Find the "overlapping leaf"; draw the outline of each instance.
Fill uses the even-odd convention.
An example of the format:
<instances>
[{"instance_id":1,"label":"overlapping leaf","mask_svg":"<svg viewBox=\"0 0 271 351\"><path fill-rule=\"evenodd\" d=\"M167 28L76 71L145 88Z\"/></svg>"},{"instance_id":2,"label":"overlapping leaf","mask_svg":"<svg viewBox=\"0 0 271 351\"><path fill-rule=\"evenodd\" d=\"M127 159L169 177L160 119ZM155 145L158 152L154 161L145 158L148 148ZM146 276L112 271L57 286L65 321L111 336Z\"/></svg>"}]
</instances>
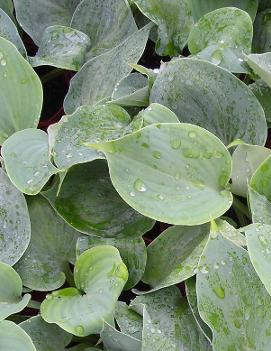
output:
<instances>
[{"instance_id":1,"label":"overlapping leaf","mask_svg":"<svg viewBox=\"0 0 271 351\"><path fill-rule=\"evenodd\" d=\"M31 339L25 331L14 323L10 321L1 321L0 324L0 348L1 350L24 351L37 351Z\"/></svg>"},{"instance_id":2,"label":"overlapping leaf","mask_svg":"<svg viewBox=\"0 0 271 351\"><path fill-rule=\"evenodd\" d=\"M258 76L265 82L266 82L269 87L271 87L271 52L266 52L268 53L260 54L251 54L246 56L246 60L249 65Z\"/></svg>"},{"instance_id":3,"label":"overlapping leaf","mask_svg":"<svg viewBox=\"0 0 271 351\"><path fill-rule=\"evenodd\" d=\"M253 48L255 53L262 53L266 52L271 51L271 42L270 38L271 32L271 14L270 5L269 3L268 9L264 11L258 13L254 24L254 25Z\"/></svg>"}]
</instances>

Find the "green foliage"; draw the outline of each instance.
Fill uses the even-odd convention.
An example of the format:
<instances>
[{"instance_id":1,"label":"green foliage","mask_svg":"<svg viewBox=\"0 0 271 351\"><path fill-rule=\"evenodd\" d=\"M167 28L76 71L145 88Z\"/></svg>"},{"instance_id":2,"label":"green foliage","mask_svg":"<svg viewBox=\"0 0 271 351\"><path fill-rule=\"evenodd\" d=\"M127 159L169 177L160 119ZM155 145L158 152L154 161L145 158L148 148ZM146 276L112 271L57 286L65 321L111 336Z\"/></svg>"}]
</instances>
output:
<instances>
[{"instance_id":1,"label":"green foliage","mask_svg":"<svg viewBox=\"0 0 271 351\"><path fill-rule=\"evenodd\" d=\"M268 128L271 124L271 3L265 0L0 0L0 297L0 351L271 351L271 156Z\"/></svg>"}]
</instances>

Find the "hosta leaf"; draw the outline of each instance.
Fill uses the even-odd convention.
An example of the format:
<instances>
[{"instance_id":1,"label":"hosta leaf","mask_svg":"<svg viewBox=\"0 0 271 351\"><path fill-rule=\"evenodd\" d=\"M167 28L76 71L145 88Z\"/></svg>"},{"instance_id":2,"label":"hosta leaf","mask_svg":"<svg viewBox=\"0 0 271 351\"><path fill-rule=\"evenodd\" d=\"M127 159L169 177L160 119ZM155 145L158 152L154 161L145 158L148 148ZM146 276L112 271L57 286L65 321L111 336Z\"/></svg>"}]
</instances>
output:
<instances>
[{"instance_id":1,"label":"hosta leaf","mask_svg":"<svg viewBox=\"0 0 271 351\"><path fill-rule=\"evenodd\" d=\"M250 261L246 250L233 244L217 232L208 243L200 262L201 269L197 276L197 291L199 312L204 321L210 326L213 332L213 351L228 350L251 350L260 351L269 350L271 345L271 313L269 307L271 303L271 299L257 275Z\"/></svg>"},{"instance_id":2,"label":"hosta leaf","mask_svg":"<svg viewBox=\"0 0 271 351\"><path fill-rule=\"evenodd\" d=\"M143 119L145 127L146 126L151 124L160 123L178 123L180 122L176 114L166 107L157 103L152 103L148 108L144 110L140 113Z\"/></svg>"},{"instance_id":3,"label":"hosta leaf","mask_svg":"<svg viewBox=\"0 0 271 351\"><path fill-rule=\"evenodd\" d=\"M132 70L130 64L135 63L139 60L145 48L151 26L149 25L137 31L116 47L109 51L99 56L88 61L76 75L72 78L70 88L64 102L65 111L69 114L73 112L79 107L83 105L93 105L103 100L110 98L115 86L120 80L128 75Z\"/></svg>"},{"instance_id":4,"label":"hosta leaf","mask_svg":"<svg viewBox=\"0 0 271 351\"><path fill-rule=\"evenodd\" d=\"M142 346L142 351L158 351L162 350L173 351L185 350L194 351L209 351L211 348L209 343L198 327L186 299L182 298L179 290L175 287L170 287L150 294L138 297L132 301L131 305L133 309L140 310L142 305L144 306L143 311L143 323Z\"/></svg>"},{"instance_id":5,"label":"hosta leaf","mask_svg":"<svg viewBox=\"0 0 271 351\"><path fill-rule=\"evenodd\" d=\"M52 175L58 172L51 162L49 152L48 137L46 133L37 129L32 128L21 131L14 134L5 141L2 148L2 154L4 161L6 170L9 177L15 186L21 191L29 195L34 195L40 192L40 191Z\"/></svg>"},{"instance_id":6,"label":"hosta leaf","mask_svg":"<svg viewBox=\"0 0 271 351\"><path fill-rule=\"evenodd\" d=\"M128 305L124 302L119 301L116 306L115 314L115 318L119 327L121 331L122 332L135 338L139 340L143 339L142 338L142 333L143 323L142 316L137 313L131 309L130 309Z\"/></svg>"},{"instance_id":7,"label":"hosta leaf","mask_svg":"<svg viewBox=\"0 0 271 351\"><path fill-rule=\"evenodd\" d=\"M236 149L233 154L233 164L232 181L231 188L232 192L238 195L246 197L248 192L248 184L252 175L258 167L267 157L271 156L271 151L264 147L253 145L239 145Z\"/></svg>"},{"instance_id":8,"label":"hosta leaf","mask_svg":"<svg viewBox=\"0 0 271 351\"><path fill-rule=\"evenodd\" d=\"M112 102L117 104L121 106L134 106L143 107L148 105L149 100L149 96L150 90L148 84L148 78L139 73L135 72L124 78L117 84L113 92L112 97Z\"/></svg>"},{"instance_id":9,"label":"hosta leaf","mask_svg":"<svg viewBox=\"0 0 271 351\"><path fill-rule=\"evenodd\" d=\"M271 294L271 280L270 276L271 260L271 238L270 234L271 230L271 226L264 224L254 224L249 227L245 232L246 236L248 250L251 261L255 269L268 292Z\"/></svg>"},{"instance_id":10,"label":"hosta leaf","mask_svg":"<svg viewBox=\"0 0 271 351\"><path fill-rule=\"evenodd\" d=\"M75 29L58 25L47 27L42 36L39 49L35 57L31 57L31 63L33 67L47 65L70 70L78 71L84 63L87 50L90 45L90 40L87 35Z\"/></svg>"},{"instance_id":11,"label":"hosta leaf","mask_svg":"<svg viewBox=\"0 0 271 351\"><path fill-rule=\"evenodd\" d=\"M258 14L255 20L254 26L253 47L254 52L261 53L271 51L271 42L270 38L271 32L271 11L270 7L271 5L269 3L269 9L265 11L258 13Z\"/></svg>"},{"instance_id":12,"label":"hosta leaf","mask_svg":"<svg viewBox=\"0 0 271 351\"><path fill-rule=\"evenodd\" d=\"M50 26L57 25L62 25L64 26L69 25L73 14L77 6L80 2L80 0L58 0L57 2L53 0L14 0L14 4L16 12L16 17L19 23L26 32L27 32L37 45L39 45L42 39L42 35L45 29Z\"/></svg>"},{"instance_id":13,"label":"hosta leaf","mask_svg":"<svg viewBox=\"0 0 271 351\"><path fill-rule=\"evenodd\" d=\"M68 270L68 262L75 262L75 249L76 243L79 233L65 223L55 212L44 198L39 196L28 199L28 204L31 222L31 241L24 255L16 265L15 268L22 278L24 286L34 290L45 291L56 289L62 286L66 279L65 275Z\"/></svg>"},{"instance_id":14,"label":"hosta leaf","mask_svg":"<svg viewBox=\"0 0 271 351\"><path fill-rule=\"evenodd\" d=\"M0 0L0 8L5 11L6 14L11 18L15 17L13 15L14 8L13 5L13 1L11 0Z\"/></svg>"},{"instance_id":15,"label":"hosta leaf","mask_svg":"<svg viewBox=\"0 0 271 351\"><path fill-rule=\"evenodd\" d=\"M244 11L248 12L252 18L253 20L255 17L257 12L258 6L258 0L203 0L205 1L199 0L190 0L190 3L192 8L192 12L195 20L198 21L201 17L207 13L215 10L219 8L228 7L234 7L242 9Z\"/></svg>"},{"instance_id":16,"label":"hosta leaf","mask_svg":"<svg viewBox=\"0 0 271 351\"><path fill-rule=\"evenodd\" d=\"M78 239L77 246L77 253L80 254L89 248L96 246L103 245L111 245L115 247L119 250L122 259L127 267L129 273L129 277L125 287L126 290L130 289L138 283L142 277L145 269L147 257L147 252L145 244L142 238L129 239L107 238L102 238L86 236L83 236Z\"/></svg>"},{"instance_id":17,"label":"hosta leaf","mask_svg":"<svg viewBox=\"0 0 271 351\"><path fill-rule=\"evenodd\" d=\"M269 87L266 83L261 80L258 80L254 83L249 85L249 87L257 98L261 104L264 110L267 122L270 128L271 118L271 102L270 104L271 98L271 87Z\"/></svg>"},{"instance_id":18,"label":"hosta leaf","mask_svg":"<svg viewBox=\"0 0 271 351\"><path fill-rule=\"evenodd\" d=\"M12 20L1 7L1 0L0 3L0 36L8 40L14 44L22 56L27 57L26 51L25 47L16 27L16 26Z\"/></svg>"},{"instance_id":19,"label":"hosta leaf","mask_svg":"<svg viewBox=\"0 0 271 351\"><path fill-rule=\"evenodd\" d=\"M17 313L23 310L27 305L31 297L29 294L25 294L22 298L22 281L20 277L12 267L1 262L0 263L0 279L1 283L0 292L0 321L6 318L12 314Z\"/></svg>"},{"instance_id":20,"label":"hosta leaf","mask_svg":"<svg viewBox=\"0 0 271 351\"><path fill-rule=\"evenodd\" d=\"M41 306L41 314L44 320L49 323L55 323L68 332L81 337L100 332L103 326L103 321L112 323L115 306L119 296L128 278L128 272L126 267L122 261L117 249L111 246L98 246L85 251L76 261L74 277L77 288L68 288L53 292L43 302ZM81 296L81 291L85 293Z\"/></svg>"},{"instance_id":21,"label":"hosta leaf","mask_svg":"<svg viewBox=\"0 0 271 351\"><path fill-rule=\"evenodd\" d=\"M197 301L196 286L196 281L195 277L193 277L185 281L185 289L188 302L193 315L199 327L208 340L211 342L212 338L212 332L208 325L202 320L199 314Z\"/></svg>"},{"instance_id":22,"label":"hosta leaf","mask_svg":"<svg viewBox=\"0 0 271 351\"><path fill-rule=\"evenodd\" d=\"M255 96L245 84L229 72L208 62L194 59L177 59L165 65L162 71L158 76L151 92L150 101L160 103L168 107L177 114L181 121L191 123L202 126L216 135L227 145L234 140L239 139L252 144L264 145L267 133L266 126L266 122L263 109Z\"/></svg>"},{"instance_id":23,"label":"hosta leaf","mask_svg":"<svg viewBox=\"0 0 271 351\"><path fill-rule=\"evenodd\" d=\"M208 222L212 218L220 217L231 206L232 196L225 188L228 182L231 171L231 158L225 147L214 135L199 127L188 124L173 124L154 124L146 127L139 131L112 142L97 145L106 155L108 161L112 183L123 199L134 209L148 217L172 224L189 225L196 225Z\"/></svg>"},{"instance_id":24,"label":"hosta leaf","mask_svg":"<svg viewBox=\"0 0 271 351\"><path fill-rule=\"evenodd\" d=\"M124 134L126 128L131 121L129 114L119 106L115 105L104 105L100 106L82 106L75 111L72 115L62 117L61 121L56 125L57 129L54 136L53 149L55 163L60 168L68 168L75 164L82 163L104 158L103 154L94 149L91 149L84 144L89 143L94 143L113 139L117 139Z\"/></svg>"},{"instance_id":25,"label":"hosta leaf","mask_svg":"<svg viewBox=\"0 0 271 351\"><path fill-rule=\"evenodd\" d=\"M245 237L240 231L236 229L230 224L226 221L221 219L217 219L216 222L216 230L220 230L218 231L226 238L231 241L236 245L241 246L246 246L246 241ZM211 236L213 231L211 226Z\"/></svg>"},{"instance_id":26,"label":"hosta leaf","mask_svg":"<svg viewBox=\"0 0 271 351\"><path fill-rule=\"evenodd\" d=\"M18 261L25 251L29 243L31 234L30 221L26 202L24 197L12 184L2 169L0 169L0 261L10 265L14 265Z\"/></svg>"},{"instance_id":27,"label":"hosta leaf","mask_svg":"<svg viewBox=\"0 0 271 351\"><path fill-rule=\"evenodd\" d=\"M246 56L247 61L249 65L258 76L265 82L266 82L269 87L271 87L271 52L267 52L269 53L259 54L251 54Z\"/></svg>"},{"instance_id":28,"label":"hosta leaf","mask_svg":"<svg viewBox=\"0 0 271 351\"><path fill-rule=\"evenodd\" d=\"M208 224L205 225L189 227L177 226L170 227L157 237L147 248L147 263L143 279L143 281L151 286L153 291L172 285L177 284L187 279L195 274L198 263L203 250L208 238L210 229Z\"/></svg>"},{"instance_id":29,"label":"hosta leaf","mask_svg":"<svg viewBox=\"0 0 271 351\"><path fill-rule=\"evenodd\" d=\"M4 351L10 350L15 351L37 351L31 339L25 331L14 323L10 321L3 321L1 322L0 323L0 349Z\"/></svg>"},{"instance_id":30,"label":"hosta leaf","mask_svg":"<svg viewBox=\"0 0 271 351\"><path fill-rule=\"evenodd\" d=\"M249 199L253 222L256 223L260 223L271 224L271 181L270 183L271 177L271 155L258 167L256 171L253 175L250 181L249 195Z\"/></svg>"},{"instance_id":31,"label":"hosta leaf","mask_svg":"<svg viewBox=\"0 0 271 351\"><path fill-rule=\"evenodd\" d=\"M87 54L88 59L98 56L117 46L128 37L138 30L133 17L131 9L125 0L83 0L77 7L72 19L71 26L87 34L91 40L91 46L89 51Z\"/></svg>"},{"instance_id":32,"label":"hosta leaf","mask_svg":"<svg viewBox=\"0 0 271 351\"><path fill-rule=\"evenodd\" d=\"M35 346L37 351L64 351L66 346L71 342L72 336L64 331L58 327L47 323L39 316L35 316L21 323L20 322L20 327L30 336Z\"/></svg>"},{"instance_id":33,"label":"hosta leaf","mask_svg":"<svg viewBox=\"0 0 271 351\"><path fill-rule=\"evenodd\" d=\"M1 107L0 118L0 145L11 135L16 131L23 129L37 126L41 112L43 97L42 86L38 76L30 65L21 55L13 44L3 38L0 38L0 94L0 103Z\"/></svg>"},{"instance_id":34,"label":"hosta leaf","mask_svg":"<svg viewBox=\"0 0 271 351\"><path fill-rule=\"evenodd\" d=\"M158 2L154 0L136 0L133 2L137 5L144 15L158 25L158 40L156 44L156 49L159 55L177 56L186 45L188 37L193 21L190 7L187 0L161 0Z\"/></svg>"},{"instance_id":35,"label":"hosta leaf","mask_svg":"<svg viewBox=\"0 0 271 351\"><path fill-rule=\"evenodd\" d=\"M102 160L98 160L93 162L73 167L68 173L64 180L57 197L51 195L43 192L43 195L48 198L59 214L72 226L78 230L86 234L104 237L133 238L141 236L146 232L151 229L154 223L151 219L145 217L135 211L124 202L115 190L111 183L106 162Z\"/></svg>"},{"instance_id":36,"label":"hosta leaf","mask_svg":"<svg viewBox=\"0 0 271 351\"><path fill-rule=\"evenodd\" d=\"M225 68L233 72L239 73L244 72L248 72L248 68L244 64L242 52L249 53L251 49L253 30L252 22L250 16L245 12L237 8L228 7L230 8L221 8L206 14L199 21L193 28L190 33L188 41L188 45L189 49L192 54L197 54L197 57L203 59L210 61L216 65L220 65Z\"/></svg>"},{"instance_id":37,"label":"hosta leaf","mask_svg":"<svg viewBox=\"0 0 271 351\"><path fill-rule=\"evenodd\" d=\"M101 338L106 349L112 351L141 351L141 341L123 333L118 331L113 327L106 323L105 323L103 329L101 333Z\"/></svg>"}]
</instances>

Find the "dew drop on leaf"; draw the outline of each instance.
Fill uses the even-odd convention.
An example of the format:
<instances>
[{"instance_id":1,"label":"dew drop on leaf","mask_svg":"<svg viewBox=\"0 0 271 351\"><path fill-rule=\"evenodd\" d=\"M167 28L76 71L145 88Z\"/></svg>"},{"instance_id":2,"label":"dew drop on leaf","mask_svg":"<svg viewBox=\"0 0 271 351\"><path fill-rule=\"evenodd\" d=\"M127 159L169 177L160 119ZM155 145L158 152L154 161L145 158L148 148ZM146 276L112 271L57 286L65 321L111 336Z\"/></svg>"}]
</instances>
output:
<instances>
[{"instance_id":1,"label":"dew drop on leaf","mask_svg":"<svg viewBox=\"0 0 271 351\"><path fill-rule=\"evenodd\" d=\"M75 333L79 335L83 335L84 333L84 327L80 325L79 325L75 327Z\"/></svg>"},{"instance_id":2,"label":"dew drop on leaf","mask_svg":"<svg viewBox=\"0 0 271 351\"><path fill-rule=\"evenodd\" d=\"M225 297L225 293L224 289L220 286L218 287L214 287L213 290L217 297L221 299L224 299Z\"/></svg>"},{"instance_id":3,"label":"dew drop on leaf","mask_svg":"<svg viewBox=\"0 0 271 351\"><path fill-rule=\"evenodd\" d=\"M145 192L147 190L146 186L142 180L138 179L134 182L134 189L140 192Z\"/></svg>"}]
</instances>

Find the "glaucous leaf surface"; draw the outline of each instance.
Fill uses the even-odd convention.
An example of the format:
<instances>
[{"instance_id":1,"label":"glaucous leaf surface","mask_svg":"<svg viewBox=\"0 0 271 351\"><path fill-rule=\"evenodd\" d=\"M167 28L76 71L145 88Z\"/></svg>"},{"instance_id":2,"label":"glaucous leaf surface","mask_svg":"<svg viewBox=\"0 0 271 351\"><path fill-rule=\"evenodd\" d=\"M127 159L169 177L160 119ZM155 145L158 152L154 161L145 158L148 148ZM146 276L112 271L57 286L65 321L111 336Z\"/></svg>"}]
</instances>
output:
<instances>
[{"instance_id":1,"label":"glaucous leaf surface","mask_svg":"<svg viewBox=\"0 0 271 351\"><path fill-rule=\"evenodd\" d=\"M251 54L246 56L246 58L247 62L254 72L255 73L265 82L266 82L269 87L271 87L271 52L266 52L268 53L260 54Z\"/></svg>"},{"instance_id":2,"label":"glaucous leaf surface","mask_svg":"<svg viewBox=\"0 0 271 351\"><path fill-rule=\"evenodd\" d=\"M49 135L53 138L52 143L52 149L56 165L60 168L65 169L69 168L75 164L89 162L98 159L104 158L103 154L94 149L91 149L84 144L89 143L94 143L117 139L125 133L125 129L131 121L129 114L122 108L116 105L100 105L96 106L80 106L73 114L63 117L59 123L53 126L55 132L53 137L50 128Z\"/></svg>"},{"instance_id":3,"label":"glaucous leaf surface","mask_svg":"<svg viewBox=\"0 0 271 351\"><path fill-rule=\"evenodd\" d=\"M57 168L52 164L50 160L48 138L47 134L43 131L38 129L30 128L15 133L4 142L1 152L3 157L6 170L9 177L13 184L22 192L29 195L37 195L52 175L58 172Z\"/></svg>"},{"instance_id":4,"label":"glaucous leaf surface","mask_svg":"<svg viewBox=\"0 0 271 351\"><path fill-rule=\"evenodd\" d=\"M75 29L66 26L54 25L56 26L51 26L45 29L43 33L38 51L35 57L30 58L31 65L35 67L40 66L47 65L69 70L78 71L84 63L86 58L86 53L90 45L90 40L87 35Z\"/></svg>"},{"instance_id":5,"label":"glaucous leaf surface","mask_svg":"<svg viewBox=\"0 0 271 351\"><path fill-rule=\"evenodd\" d=\"M219 8L229 7L233 7L243 9L241 10L245 11L251 15L252 19L254 19L256 15L258 7L258 0L203 0L205 1L199 0L190 0L190 4L192 8L193 18L194 16L195 21L197 21L204 15Z\"/></svg>"},{"instance_id":6,"label":"glaucous leaf surface","mask_svg":"<svg viewBox=\"0 0 271 351\"><path fill-rule=\"evenodd\" d=\"M20 324L20 326L31 338L35 346L37 351L66 351L65 347L71 342L72 336L61 329L55 325L49 324L44 321L40 316L36 316L28 319Z\"/></svg>"},{"instance_id":7,"label":"glaucous leaf surface","mask_svg":"<svg viewBox=\"0 0 271 351\"><path fill-rule=\"evenodd\" d=\"M31 339L28 335L21 327L17 325L13 322L6 320L0 322L0 350L7 351L7 350L18 351L37 351Z\"/></svg>"},{"instance_id":8,"label":"glaucous leaf surface","mask_svg":"<svg viewBox=\"0 0 271 351\"><path fill-rule=\"evenodd\" d=\"M271 303L271 299L257 275L249 259L247 251L224 238L220 233L213 233L201 258L200 264L201 268L197 276L197 292L199 312L203 320L211 327L213 334L213 351L228 350L269 350L271 343L271 324L270 317L271 313L268 307Z\"/></svg>"},{"instance_id":9,"label":"glaucous leaf surface","mask_svg":"<svg viewBox=\"0 0 271 351\"><path fill-rule=\"evenodd\" d=\"M245 231L246 237L249 256L251 261L258 275L265 287L269 294L271 294L271 280L270 276L271 260L271 234L271 226L264 224L253 224Z\"/></svg>"},{"instance_id":10,"label":"glaucous leaf surface","mask_svg":"<svg viewBox=\"0 0 271 351\"><path fill-rule=\"evenodd\" d=\"M12 267L4 263L0 262L0 279L1 283L0 290L0 321L1 321L11 315L19 312L23 310L27 305L32 295L26 294L22 297L22 281L20 277Z\"/></svg>"},{"instance_id":11,"label":"glaucous leaf surface","mask_svg":"<svg viewBox=\"0 0 271 351\"><path fill-rule=\"evenodd\" d=\"M121 106L134 106L143 107L148 105L149 101L149 95L150 91L147 77L137 72L135 72L122 79L119 83L117 83L114 89L112 96L112 102Z\"/></svg>"},{"instance_id":12,"label":"glaucous leaf surface","mask_svg":"<svg viewBox=\"0 0 271 351\"><path fill-rule=\"evenodd\" d=\"M85 251L77 260L75 266L74 276L76 288L68 288L56 291L49 295L43 302L41 306L41 314L43 319L49 323L55 323L65 330L74 335L82 337L92 334L98 333L102 330L104 321L112 325L115 306L121 292L128 278L128 272L126 267L121 258L117 249L111 246L98 246Z\"/></svg>"},{"instance_id":13,"label":"glaucous leaf surface","mask_svg":"<svg viewBox=\"0 0 271 351\"><path fill-rule=\"evenodd\" d=\"M221 8L206 14L195 24L190 33L188 40L188 45L190 52L199 58L212 62L213 64L222 66L232 72L239 73L245 73L249 71L244 62L243 57L243 52L248 54L251 50L253 31L253 26L250 16L244 11L237 8L230 7L226 8Z\"/></svg>"},{"instance_id":14,"label":"glaucous leaf surface","mask_svg":"<svg viewBox=\"0 0 271 351\"><path fill-rule=\"evenodd\" d=\"M146 127L139 131L112 142L95 145L105 153L109 166L111 181L120 195L132 208L146 216L167 223L179 225L196 225L209 222L211 218L216 218L225 213L231 205L232 196L225 188L229 180L231 169L231 160L230 155L223 144L213 135L200 127L188 124L154 124Z\"/></svg>"},{"instance_id":15,"label":"glaucous leaf surface","mask_svg":"<svg viewBox=\"0 0 271 351\"><path fill-rule=\"evenodd\" d=\"M251 177L261 163L267 158L271 155L271 151L265 147L253 145L239 145L235 150L232 157L233 161L232 181L231 185L231 189L233 193L241 196L246 197L248 192L248 184Z\"/></svg>"},{"instance_id":16,"label":"glaucous leaf surface","mask_svg":"<svg viewBox=\"0 0 271 351\"><path fill-rule=\"evenodd\" d=\"M71 23L71 27L75 28L87 34L91 41L91 46L87 54L87 59L93 58L102 54L117 46L132 34L138 30L131 10L126 0L82 0L74 13Z\"/></svg>"},{"instance_id":17,"label":"glaucous leaf surface","mask_svg":"<svg viewBox=\"0 0 271 351\"><path fill-rule=\"evenodd\" d=\"M209 224L204 224L206 225L189 227L181 226L174 226L167 229L154 240L147 248L147 263L143 279L141 279L152 287L151 291L159 290L165 287L177 284L187 279L195 274L199 260L208 238L210 229Z\"/></svg>"},{"instance_id":18,"label":"glaucous leaf surface","mask_svg":"<svg viewBox=\"0 0 271 351\"><path fill-rule=\"evenodd\" d=\"M249 85L249 87L257 98L261 104L264 110L266 119L269 127L270 127L271 119L271 102L270 104L271 98L271 87L268 86L265 82L261 80L258 80L254 83Z\"/></svg>"},{"instance_id":19,"label":"glaucous leaf surface","mask_svg":"<svg viewBox=\"0 0 271 351\"><path fill-rule=\"evenodd\" d=\"M14 44L20 53L20 54L26 58L27 56L26 50L23 42L19 34L16 26L13 21L2 8L1 5L1 0L0 2L0 36L4 38Z\"/></svg>"},{"instance_id":20,"label":"glaucous leaf surface","mask_svg":"<svg viewBox=\"0 0 271 351\"><path fill-rule=\"evenodd\" d=\"M118 301L116 307L115 314L115 318L118 325L122 333L129 335L136 339L140 340L142 339L142 335L143 323L142 316L134 311L124 302Z\"/></svg>"},{"instance_id":21,"label":"glaucous leaf surface","mask_svg":"<svg viewBox=\"0 0 271 351\"><path fill-rule=\"evenodd\" d=\"M75 261L77 239L80 234L63 221L55 212L46 199L40 196L28 198L28 205L31 223L31 241L25 253L16 265L15 268L22 278L24 286L39 291L48 291L56 289L60 287L65 283L66 275L69 270L68 263Z\"/></svg>"},{"instance_id":22,"label":"glaucous leaf surface","mask_svg":"<svg viewBox=\"0 0 271 351\"><path fill-rule=\"evenodd\" d=\"M190 308L195 319L198 325L202 332L211 343L212 340L212 332L208 325L204 322L200 316L198 309L197 297L196 288L196 281L195 277L193 277L185 281L185 289L186 295Z\"/></svg>"},{"instance_id":23,"label":"glaucous leaf surface","mask_svg":"<svg viewBox=\"0 0 271 351\"><path fill-rule=\"evenodd\" d=\"M141 341L132 337L132 336L120 332L110 325L106 323L104 323L104 325L103 329L101 333L101 338L106 349L112 351L140 351L142 350L141 345Z\"/></svg>"},{"instance_id":24,"label":"glaucous leaf surface","mask_svg":"<svg viewBox=\"0 0 271 351\"><path fill-rule=\"evenodd\" d=\"M209 351L211 348L209 343L197 325L193 315L186 300L182 298L178 287L171 287L157 291L153 293L135 298L131 303L132 308L139 311L143 309L143 322L142 345L142 350L147 351L158 351L162 350L173 351L185 350L194 351Z\"/></svg>"},{"instance_id":25,"label":"glaucous leaf surface","mask_svg":"<svg viewBox=\"0 0 271 351\"><path fill-rule=\"evenodd\" d=\"M83 233L96 236L112 238L132 238L139 237L152 228L154 221L141 215L126 204L121 198L113 187L110 179L107 165L104 160L98 160L93 162L73 167L67 174L63 182L58 195L46 192L42 193L62 217L73 227Z\"/></svg>"},{"instance_id":26,"label":"glaucous leaf surface","mask_svg":"<svg viewBox=\"0 0 271 351\"><path fill-rule=\"evenodd\" d=\"M266 122L264 112L259 102L255 96L245 84L229 72L206 61L186 58L187 59L177 59L164 65L162 72L159 74L154 83L150 98L150 102L157 102L166 106L176 113L179 118L182 122L192 123L205 128L216 135L227 145L238 138L245 142L253 144L264 145L266 140L267 132Z\"/></svg>"},{"instance_id":27,"label":"glaucous leaf surface","mask_svg":"<svg viewBox=\"0 0 271 351\"><path fill-rule=\"evenodd\" d=\"M192 26L193 20L188 0L161 0L158 2L155 0L135 0L134 2L146 17L150 19L158 25L158 39L156 43L156 50L159 55L168 56L177 56L183 49L187 43L188 36Z\"/></svg>"},{"instance_id":28,"label":"glaucous leaf surface","mask_svg":"<svg viewBox=\"0 0 271 351\"><path fill-rule=\"evenodd\" d=\"M111 245L115 247L119 250L121 257L127 268L129 273L129 277L127 282L125 286L125 290L133 288L141 279L143 275L145 269L147 258L147 252L145 244L142 238L127 239L111 238L102 238L91 236L83 236L78 239L77 246L77 254L79 255L89 248L101 245Z\"/></svg>"},{"instance_id":29,"label":"glaucous leaf surface","mask_svg":"<svg viewBox=\"0 0 271 351\"><path fill-rule=\"evenodd\" d=\"M61 25L65 26L69 25L73 14L77 6L80 2L80 0L14 0L14 4L16 13L17 20L21 26L30 36L38 47L41 42L43 33L46 28L50 26L57 25Z\"/></svg>"},{"instance_id":30,"label":"glaucous leaf surface","mask_svg":"<svg viewBox=\"0 0 271 351\"><path fill-rule=\"evenodd\" d=\"M254 52L259 53L264 53L270 51L271 51L271 8L271 4L269 4L269 8L266 10L258 13L254 23L253 49Z\"/></svg>"},{"instance_id":31,"label":"glaucous leaf surface","mask_svg":"<svg viewBox=\"0 0 271 351\"><path fill-rule=\"evenodd\" d=\"M1 107L0 116L0 145L10 136L15 132L24 129L37 126L39 121L42 106L43 98L42 86L38 76L30 65L22 56L14 45L10 42L3 38L0 38L0 103Z\"/></svg>"},{"instance_id":32,"label":"glaucous leaf surface","mask_svg":"<svg viewBox=\"0 0 271 351\"><path fill-rule=\"evenodd\" d=\"M178 123L180 122L178 118L174 112L173 112L168 108L164 106L157 103L151 103L148 108L142 111L140 114L142 117L144 122L144 126L157 123Z\"/></svg>"},{"instance_id":33,"label":"glaucous leaf surface","mask_svg":"<svg viewBox=\"0 0 271 351\"><path fill-rule=\"evenodd\" d=\"M31 234L30 220L26 202L24 197L10 181L9 179L2 169L0 169L0 261L10 265L14 265L18 261L25 251L29 243Z\"/></svg>"},{"instance_id":34,"label":"glaucous leaf surface","mask_svg":"<svg viewBox=\"0 0 271 351\"><path fill-rule=\"evenodd\" d=\"M216 222L216 230L218 230L221 234L222 235L230 241L234 243L234 244L238 246L245 247L246 245L246 240L244 235L232 225L225 220L219 219L217 219ZM212 224L211 227L211 232L213 231L212 228Z\"/></svg>"},{"instance_id":35,"label":"glaucous leaf surface","mask_svg":"<svg viewBox=\"0 0 271 351\"><path fill-rule=\"evenodd\" d=\"M139 60L143 53L148 37L151 26L147 24L147 26L135 32L116 47L99 56L88 61L76 75L72 78L69 90L64 102L65 113L72 114L77 108L83 105L93 105L110 98L117 83L132 71L130 64L135 63Z\"/></svg>"},{"instance_id":36,"label":"glaucous leaf surface","mask_svg":"<svg viewBox=\"0 0 271 351\"><path fill-rule=\"evenodd\" d=\"M11 0L0 0L0 8L5 11L6 14L11 18L15 17L13 15L14 8L13 5L13 1Z\"/></svg>"}]
</instances>

